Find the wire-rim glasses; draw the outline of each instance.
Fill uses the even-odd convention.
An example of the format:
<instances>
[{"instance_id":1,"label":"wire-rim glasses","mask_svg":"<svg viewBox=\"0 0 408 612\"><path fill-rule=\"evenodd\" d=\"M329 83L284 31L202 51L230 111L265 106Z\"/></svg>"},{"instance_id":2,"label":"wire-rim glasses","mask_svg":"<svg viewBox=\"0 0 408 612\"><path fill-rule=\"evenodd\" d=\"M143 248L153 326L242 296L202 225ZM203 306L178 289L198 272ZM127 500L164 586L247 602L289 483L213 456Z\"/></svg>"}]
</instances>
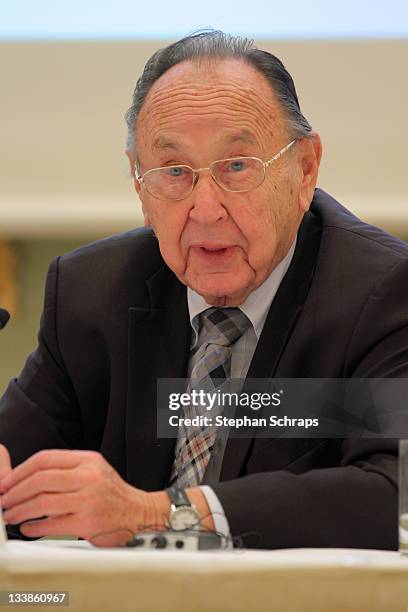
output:
<instances>
[{"instance_id":1,"label":"wire-rim glasses","mask_svg":"<svg viewBox=\"0 0 408 612\"><path fill-rule=\"evenodd\" d=\"M156 199L177 201L187 198L192 192L198 180L200 172L209 171L213 179L223 190L236 193L248 192L258 187L264 182L267 168L284 154L298 139L294 139L286 145L271 158L265 161L253 156L242 156L213 161L208 167L194 169L185 164L172 165L150 169L143 174L136 176L136 180L143 186L150 195Z\"/></svg>"}]
</instances>

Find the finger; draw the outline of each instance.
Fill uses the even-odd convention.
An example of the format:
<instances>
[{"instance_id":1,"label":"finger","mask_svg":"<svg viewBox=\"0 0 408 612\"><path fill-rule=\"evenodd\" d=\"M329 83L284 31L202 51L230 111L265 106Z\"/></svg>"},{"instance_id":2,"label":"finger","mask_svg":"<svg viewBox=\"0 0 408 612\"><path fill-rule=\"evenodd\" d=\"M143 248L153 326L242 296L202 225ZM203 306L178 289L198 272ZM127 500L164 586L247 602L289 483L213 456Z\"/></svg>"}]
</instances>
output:
<instances>
[{"instance_id":1,"label":"finger","mask_svg":"<svg viewBox=\"0 0 408 612\"><path fill-rule=\"evenodd\" d=\"M44 450L36 453L18 466L4 477L1 484L4 491L6 491L34 473L41 470L56 468L61 469L67 469L77 467L82 460L88 461L99 454L91 451L57 450Z\"/></svg>"},{"instance_id":2,"label":"finger","mask_svg":"<svg viewBox=\"0 0 408 612\"><path fill-rule=\"evenodd\" d=\"M0 444L0 484L2 479L8 475L12 470L11 462L10 457L8 450L4 445ZM1 484L0 486L0 493L1 491Z\"/></svg>"},{"instance_id":3,"label":"finger","mask_svg":"<svg viewBox=\"0 0 408 612\"><path fill-rule=\"evenodd\" d=\"M29 520L41 518L45 516L50 516L62 514L78 512L82 509L82 504L79 495L75 493L46 493L29 500L4 511L3 514L4 521L8 524L18 524Z\"/></svg>"},{"instance_id":4,"label":"finger","mask_svg":"<svg viewBox=\"0 0 408 612\"><path fill-rule=\"evenodd\" d=\"M75 515L68 514L54 517L49 517L39 520L26 522L20 525L20 530L25 536L32 537L57 536L67 536L80 537L90 541L95 547L124 547L128 541L132 539L133 533L130 529L110 529L105 528L101 533L100 528L96 533L89 525L89 531L86 530L83 521L79 521Z\"/></svg>"},{"instance_id":5,"label":"finger","mask_svg":"<svg viewBox=\"0 0 408 612\"><path fill-rule=\"evenodd\" d=\"M62 514L56 516L48 517L38 520L25 522L19 527L21 532L25 535L31 537L56 536L67 536L83 538L89 540L94 532L95 528L91 527L90 521L84 520L84 518L74 514Z\"/></svg>"},{"instance_id":6,"label":"finger","mask_svg":"<svg viewBox=\"0 0 408 612\"><path fill-rule=\"evenodd\" d=\"M24 522L19 528L23 535L31 537L56 536L65 536L82 537L80 534L80 527L78 524L78 519L69 514L52 517L48 517L44 519L31 522Z\"/></svg>"},{"instance_id":7,"label":"finger","mask_svg":"<svg viewBox=\"0 0 408 612\"><path fill-rule=\"evenodd\" d=\"M22 503L43 493L64 493L78 491L84 483L83 475L79 469L76 468L72 469L52 469L39 471L28 477L11 488L2 497L2 507L9 510L15 506Z\"/></svg>"}]
</instances>

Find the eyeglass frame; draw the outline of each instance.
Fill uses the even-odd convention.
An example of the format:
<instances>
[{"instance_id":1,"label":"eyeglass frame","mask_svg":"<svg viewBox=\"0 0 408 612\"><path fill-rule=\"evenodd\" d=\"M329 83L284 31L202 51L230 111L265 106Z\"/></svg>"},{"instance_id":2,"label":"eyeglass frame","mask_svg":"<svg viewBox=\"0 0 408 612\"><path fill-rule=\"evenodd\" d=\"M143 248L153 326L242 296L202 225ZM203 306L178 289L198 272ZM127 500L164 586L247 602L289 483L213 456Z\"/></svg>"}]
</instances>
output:
<instances>
[{"instance_id":1,"label":"eyeglass frame","mask_svg":"<svg viewBox=\"0 0 408 612\"><path fill-rule=\"evenodd\" d=\"M249 192L263 184L266 176L266 170L272 163L278 159L296 143L300 138L295 138L276 153L273 157L268 160L264 161L255 156L244 156L232 157L213 161L209 166L195 169L185 164L172 164L168 166L164 166L150 169L141 175L134 175L135 180L137 180L140 186L144 186L150 196L162 201L166 200L179 201L186 199L193 191L198 181L198 174L203 171L209 171L213 180L219 187L225 191L233 193L242 193ZM261 162L263 169L263 179L257 186L250 189L238 190L232 190L220 184L215 177L211 169L213 165L220 162L224 162L243 159L251 159ZM152 194L147 187L143 178L150 173L159 170L164 170L167 168L172 168L174 167L180 167L187 168L193 172L193 178L191 188L187 194L180 198L160 198Z\"/></svg>"}]
</instances>

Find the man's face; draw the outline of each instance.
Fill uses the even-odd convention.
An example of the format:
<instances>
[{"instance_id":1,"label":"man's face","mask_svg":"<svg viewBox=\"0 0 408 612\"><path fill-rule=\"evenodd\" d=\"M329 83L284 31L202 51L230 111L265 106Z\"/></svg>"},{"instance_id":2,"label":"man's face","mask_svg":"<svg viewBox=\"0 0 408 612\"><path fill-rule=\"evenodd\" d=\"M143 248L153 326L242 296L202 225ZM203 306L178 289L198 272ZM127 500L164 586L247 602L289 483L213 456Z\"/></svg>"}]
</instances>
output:
<instances>
[{"instance_id":1,"label":"man's face","mask_svg":"<svg viewBox=\"0 0 408 612\"><path fill-rule=\"evenodd\" d=\"M235 193L225 191L215 183L208 171L202 172L192 193L182 201L165 201L154 198L135 182L142 204L146 224L153 227L164 260L182 282L203 296L208 303L217 306L233 306L241 304L251 292L261 285L285 255L294 239L302 217L312 200L320 155L320 140L316 138L299 141L267 170L264 183L251 192ZM173 67L155 82L144 103L137 122L137 153L141 174L152 168L184 163L194 168L207 167L213 161L231 157L254 156L264 160L269 159L290 141L282 111L268 83L262 75L240 60L230 59L213 64L184 62Z\"/></svg>"}]
</instances>

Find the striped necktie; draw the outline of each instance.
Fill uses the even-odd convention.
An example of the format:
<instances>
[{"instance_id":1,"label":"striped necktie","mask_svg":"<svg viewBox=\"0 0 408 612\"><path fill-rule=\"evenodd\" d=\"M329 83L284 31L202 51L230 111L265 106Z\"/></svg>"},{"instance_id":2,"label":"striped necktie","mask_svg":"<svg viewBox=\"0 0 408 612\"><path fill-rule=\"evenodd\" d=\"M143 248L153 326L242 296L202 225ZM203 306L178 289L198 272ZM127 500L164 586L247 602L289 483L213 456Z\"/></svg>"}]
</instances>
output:
<instances>
[{"instance_id":1,"label":"striped necktie","mask_svg":"<svg viewBox=\"0 0 408 612\"><path fill-rule=\"evenodd\" d=\"M250 327L251 322L239 308L217 308L213 307L198 315L200 333L204 331L205 339L197 353L195 362L187 388L187 393L194 391L203 391L207 393L213 393L222 386L230 376L231 364L232 346L245 332ZM183 428L179 433L174 462L171 473L170 482L177 481L177 485L183 488L197 485L201 482L208 464L216 437L216 427L201 428L192 426ZM190 418L207 413L202 407L191 405L184 407L184 416ZM222 407L216 405L211 412L212 417L222 413Z\"/></svg>"}]
</instances>

